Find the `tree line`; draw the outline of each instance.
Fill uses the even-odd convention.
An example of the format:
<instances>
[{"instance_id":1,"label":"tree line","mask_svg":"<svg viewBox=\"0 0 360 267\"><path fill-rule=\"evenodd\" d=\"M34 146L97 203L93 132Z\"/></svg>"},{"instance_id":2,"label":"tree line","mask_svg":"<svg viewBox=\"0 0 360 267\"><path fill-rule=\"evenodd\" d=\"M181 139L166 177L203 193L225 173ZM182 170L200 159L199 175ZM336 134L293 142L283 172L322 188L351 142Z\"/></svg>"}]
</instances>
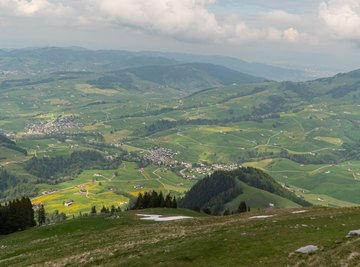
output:
<instances>
[{"instance_id":1,"label":"tree line","mask_svg":"<svg viewBox=\"0 0 360 267\"><path fill-rule=\"evenodd\" d=\"M13 141L5 136L6 135L0 134L0 145L1 145L12 150L17 151L25 155L27 155L27 150L19 146Z\"/></svg>"},{"instance_id":2,"label":"tree line","mask_svg":"<svg viewBox=\"0 0 360 267\"><path fill-rule=\"evenodd\" d=\"M0 234L4 235L5 234L9 234L18 231L24 230L28 228L36 225L34 217L34 211L30 199L26 197L22 197L24 198L14 200L4 204L5 205L0 205Z\"/></svg>"},{"instance_id":3,"label":"tree line","mask_svg":"<svg viewBox=\"0 0 360 267\"><path fill-rule=\"evenodd\" d=\"M170 193L168 194L164 197L164 196L162 192L158 193L156 191L152 191L152 192L139 193L138 197L135 202L131 209L136 210L136 209L157 208L177 208L177 201L175 196L171 197Z\"/></svg>"}]
</instances>

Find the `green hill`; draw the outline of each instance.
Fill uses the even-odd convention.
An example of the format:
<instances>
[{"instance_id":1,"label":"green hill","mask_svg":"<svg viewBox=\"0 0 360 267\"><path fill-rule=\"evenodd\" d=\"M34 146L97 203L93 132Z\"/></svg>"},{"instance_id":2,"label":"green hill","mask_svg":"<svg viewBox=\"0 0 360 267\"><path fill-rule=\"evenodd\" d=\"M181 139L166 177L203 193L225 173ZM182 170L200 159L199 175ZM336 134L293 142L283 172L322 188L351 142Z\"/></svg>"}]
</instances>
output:
<instances>
[{"instance_id":1,"label":"green hill","mask_svg":"<svg viewBox=\"0 0 360 267\"><path fill-rule=\"evenodd\" d=\"M212 87L216 87L236 83L240 84L253 83L264 81L264 79L255 77L232 70L221 66L202 63L185 64L168 66L146 66L107 73L102 77L95 80L90 80L89 84L102 89L123 89L143 91L144 89L144 82L150 83L145 88L149 86L155 87L172 88L190 93L205 89Z\"/></svg>"},{"instance_id":2,"label":"green hill","mask_svg":"<svg viewBox=\"0 0 360 267\"><path fill-rule=\"evenodd\" d=\"M249 167L245 167L232 171L217 171L201 180L196 183L186 194L179 204L182 207L193 209L209 209L214 214L222 214L227 207L232 212L236 212L241 201L245 201L250 207L257 208L268 208L270 203L277 207L290 207L309 206L310 204L282 187L272 178L268 175L260 170Z\"/></svg>"},{"instance_id":3,"label":"green hill","mask_svg":"<svg viewBox=\"0 0 360 267\"><path fill-rule=\"evenodd\" d=\"M268 192L248 185L244 183L239 181L240 185L239 186L243 189L243 193L239 195L235 198L229 202L225 203L225 209L227 208L231 211L236 211L243 200L248 206L255 209L259 208L261 209L265 207L269 207L270 203L274 204L274 207L279 208L297 208L302 206L286 198Z\"/></svg>"}]
</instances>

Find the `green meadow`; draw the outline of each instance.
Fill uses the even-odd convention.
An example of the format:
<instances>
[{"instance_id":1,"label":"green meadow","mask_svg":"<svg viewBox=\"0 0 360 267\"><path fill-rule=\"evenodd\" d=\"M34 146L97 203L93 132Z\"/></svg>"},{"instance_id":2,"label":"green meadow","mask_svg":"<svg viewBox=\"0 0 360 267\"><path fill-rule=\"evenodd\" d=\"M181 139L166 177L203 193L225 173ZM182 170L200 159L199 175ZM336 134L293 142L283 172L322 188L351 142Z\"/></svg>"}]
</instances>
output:
<instances>
[{"instance_id":1,"label":"green meadow","mask_svg":"<svg viewBox=\"0 0 360 267\"><path fill-rule=\"evenodd\" d=\"M143 221L136 215L138 211L123 212L113 217L98 216L83 218L46 226L37 227L10 235L0 237L0 266L25 266L34 265L63 266L96 266L100 264L108 266L209 266L233 266L235 262L237 266L357 266L359 259L359 252L360 245L358 237L346 238L349 231L357 229L360 218L359 208L330 209L326 208L311 208L307 209L277 209L264 212L253 212L228 216L213 217L187 210L177 209L153 209L140 212L168 216L179 215L193 217L182 221L164 222ZM307 254L295 253L299 247L314 245L318 247L317 251ZM265 216L260 219L253 216Z\"/></svg>"}]
</instances>

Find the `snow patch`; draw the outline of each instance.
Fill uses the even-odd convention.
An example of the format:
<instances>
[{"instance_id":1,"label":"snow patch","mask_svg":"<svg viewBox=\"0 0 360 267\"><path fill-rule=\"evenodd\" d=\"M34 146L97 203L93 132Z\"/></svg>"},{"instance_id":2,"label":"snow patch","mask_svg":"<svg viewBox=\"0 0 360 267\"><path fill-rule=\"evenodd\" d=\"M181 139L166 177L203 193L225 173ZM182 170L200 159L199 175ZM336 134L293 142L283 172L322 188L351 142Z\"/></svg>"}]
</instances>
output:
<instances>
[{"instance_id":1,"label":"snow patch","mask_svg":"<svg viewBox=\"0 0 360 267\"><path fill-rule=\"evenodd\" d=\"M295 251L296 252L306 254L304 253L309 253L315 251L317 251L319 249L318 246L310 245L306 246L300 248Z\"/></svg>"},{"instance_id":2,"label":"snow patch","mask_svg":"<svg viewBox=\"0 0 360 267\"><path fill-rule=\"evenodd\" d=\"M348 237L360 236L360 230L353 230L349 232L347 236Z\"/></svg>"},{"instance_id":3,"label":"snow patch","mask_svg":"<svg viewBox=\"0 0 360 267\"><path fill-rule=\"evenodd\" d=\"M255 219L270 218L274 216L275 215L262 215L258 216L254 216L247 218L250 219Z\"/></svg>"},{"instance_id":4,"label":"snow patch","mask_svg":"<svg viewBox=\"0 0 360 267\"><path fill-rule=\"evenodd\" d=\"M292 214L296 214L308 212L305 210L300 210L298 211L293 211Z\"/></svg>"},{"instance_id":5,"label":"snow patch","mask_svg":"<svg viewBox=\"0 0 360 267\"><path fill-rule=\"evenodd\" d=\"M190 219L194 217L184 216L164 216L160 215L142 214L135 214L138 216L144 217L140 219L142 220L146 220L159 222L166 221L174 221L186 219Z\"/></svg>"}]
</instances>

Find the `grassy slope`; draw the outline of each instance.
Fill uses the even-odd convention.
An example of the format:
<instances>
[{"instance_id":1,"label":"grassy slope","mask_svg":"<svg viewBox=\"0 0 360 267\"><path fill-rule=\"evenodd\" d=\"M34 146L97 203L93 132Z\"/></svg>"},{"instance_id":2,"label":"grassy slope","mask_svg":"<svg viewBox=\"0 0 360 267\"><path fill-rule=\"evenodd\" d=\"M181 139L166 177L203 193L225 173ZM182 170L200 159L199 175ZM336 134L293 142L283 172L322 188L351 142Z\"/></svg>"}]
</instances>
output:
<instances>
[{"instance_id":1,"label":"grassy slope","mask_svg":"<svg viewBox=\"0 0 360 267\"><path fill-rule=\"evenodd\" d=\"M140 211L155 214L172 214L194 216L194 219L175 222L158 223L140 221L133 211L122 213L119 219L109 220L102 217L97 217L71 221L61 224L35 228L0 238L0 266L54 265L59 266L94 266L100 264L108 266L251 266L335 266L343 265L356 266L359 260L359 238L344 238L349 231L359 228L360 208L329 209L325 208L313 208L299 214L291 214L292 210L274 210L264 213L276 216L272 218L262 219L248 219L249 216L259 215L261 213L252 213L222 217L200 217L194 212L182 210L158 210ZM320 247L320 251L307 255L294 254L294 250L306 245L316 245Z\"/></svg>"},{"instance_id":2,"label":"grassy slope","mask_svg":"<svg viewBox=\"0 0 360 267\"><path fill-rule=\"evenodd\" d=\"M296 208L301 206L289 200L263 190L258 189L254 187L249 186L242 182L238 181L238 182L243 190L243 193L230 202L224 206L232 211L236 211L241 201L245 201L250 208L263 208L268 207L269 203L273 203L278 208Z\"/></svg>"}]
</instances>

